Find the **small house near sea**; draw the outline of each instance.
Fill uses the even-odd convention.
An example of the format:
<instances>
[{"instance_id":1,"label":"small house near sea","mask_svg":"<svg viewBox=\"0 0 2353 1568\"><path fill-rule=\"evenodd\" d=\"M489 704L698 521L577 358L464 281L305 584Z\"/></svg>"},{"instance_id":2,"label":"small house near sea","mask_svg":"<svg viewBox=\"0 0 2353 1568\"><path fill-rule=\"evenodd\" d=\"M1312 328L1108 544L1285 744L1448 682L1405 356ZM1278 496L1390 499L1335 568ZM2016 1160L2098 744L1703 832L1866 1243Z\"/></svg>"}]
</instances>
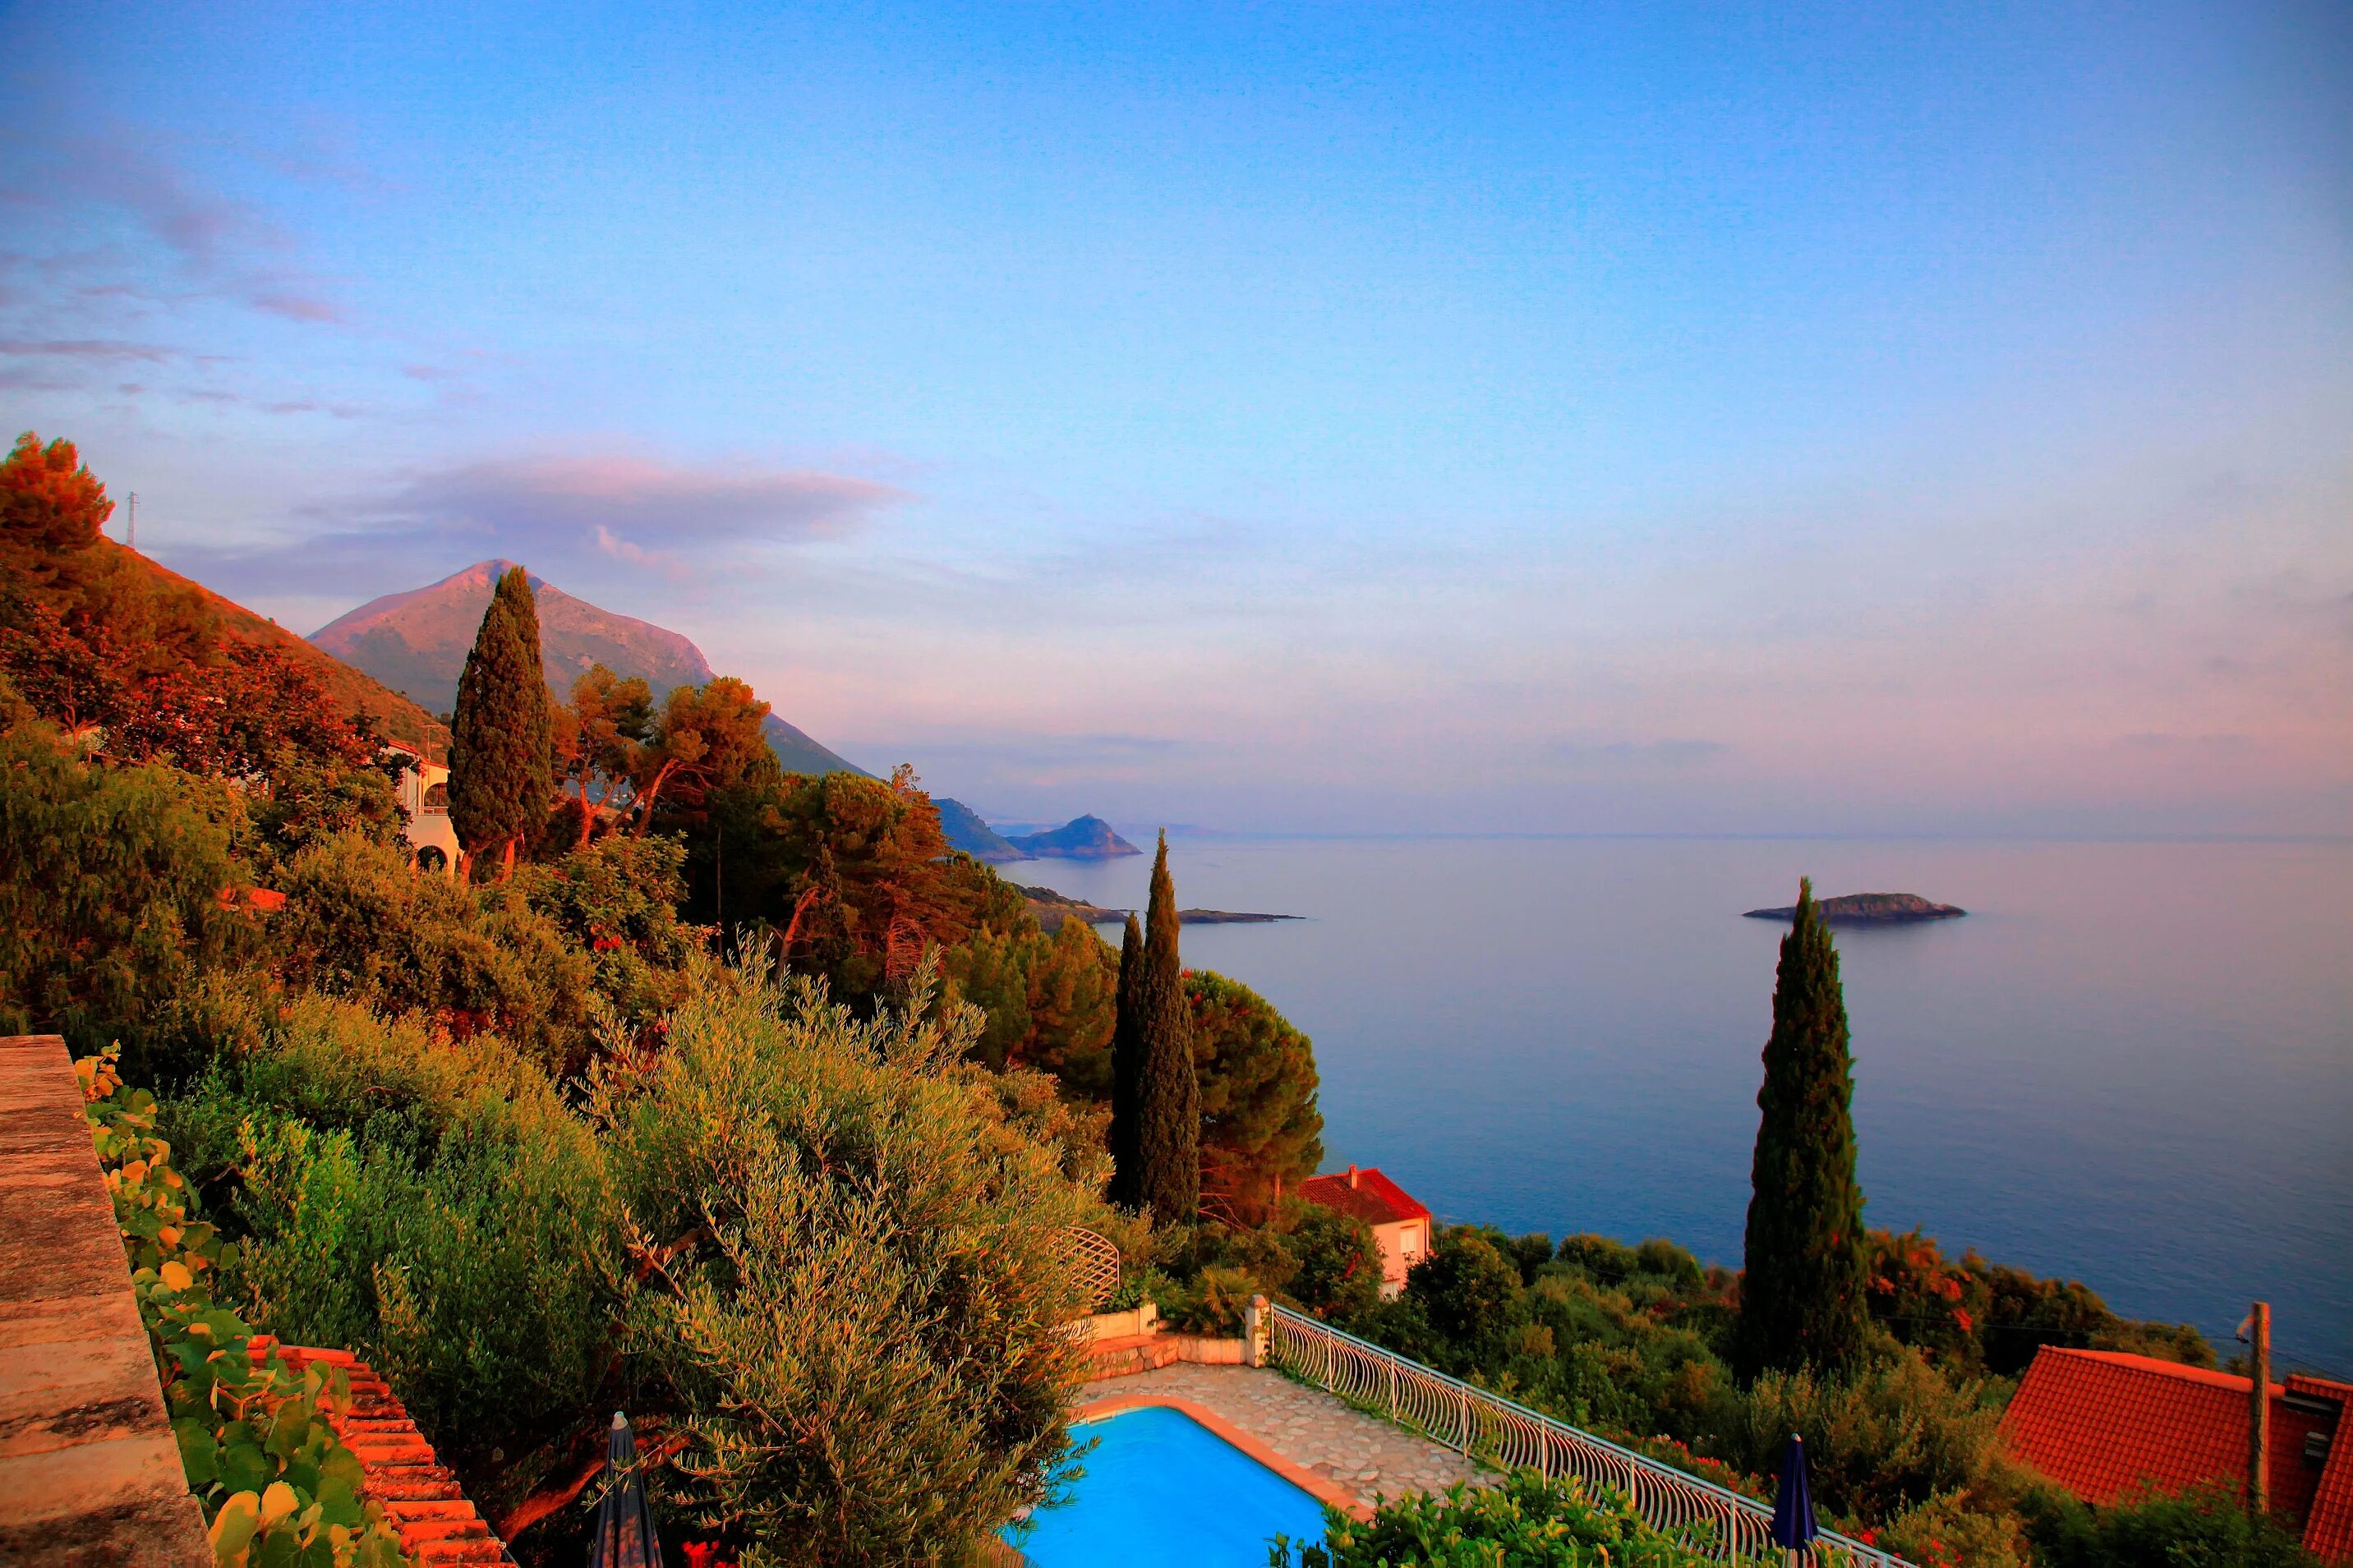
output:
<instances>
[{"instance_id":1,"label":"small house near sea","mask_svg":"<svg viewBox=\"0 0 2353 1568\"><path fill-rule=\"evenodd\" d=\"M1351 1165L1344 1172L1313 1176L1299 1185L1299 1197L1365 1221L1371 1228L1381 1251L1383 1266L1382 1296L1396 1296L1403 1288L1409 1269L1430 1254L1432 1217L1430 1210L1377 1168Z\"/></svg>"}]
</instances>

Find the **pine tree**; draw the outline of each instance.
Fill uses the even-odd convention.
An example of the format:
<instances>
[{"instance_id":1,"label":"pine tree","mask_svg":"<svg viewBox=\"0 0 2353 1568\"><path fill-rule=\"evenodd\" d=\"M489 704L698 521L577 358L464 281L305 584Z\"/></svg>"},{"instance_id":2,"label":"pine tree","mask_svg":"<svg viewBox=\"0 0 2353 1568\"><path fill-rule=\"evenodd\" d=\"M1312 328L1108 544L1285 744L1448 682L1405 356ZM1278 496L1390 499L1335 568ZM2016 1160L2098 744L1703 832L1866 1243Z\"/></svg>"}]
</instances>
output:
<instances>
[{"instance_id":1,"label":"pine tree","mask_svg":"<svg viewBox=\"0 0 2353 1568\"><path fill-rule=\"evenodd\" d=\"M1190 1005L1184 993L1179 946L1179 924L1163 833L1152 873L1145 926L1143 974L1136 994L1141 1071L1136 1086L1136 1152L1142 1196L1160 1224L1188 1222L1196 1216L1199 1199L1199 1092L1192 1049Z\"/></svg>"},{"instance_id":2,"label":"pine tree","mask_svg":"<svg viewBox=\"0 0 2353 1568\"><path fill-rule=\"evenodd\" d=\"M498 583L460 678L452 723L448 791L452 826L470 861L493 848L501 853L502 877L511 871L517 843L543 825L553 787L552 728L534 599L522 567L510 567Z\"/></svg>"},{"instance_id":3,"label":"pine tree","mask_svg":"<svg viewBox=\"0 0 2353 1568\"><path fill-rule=\"evenodd\" d=\"M1108 1196L1124 1207L1141 1207L1147 1201L1141 1165L1138 1135L1140 1096L1145 1048L1141 1026L1143 1013L1141 995L1145 968L1145 946L1137 918L1130 911L1125 921L1118 969L1113 1047L1112 1118L1108 1139L1114 1167Z\"/></svg>"},{"instance_id":4,"label":"pine tree","mask_svg":"<svg viewBox=\"0 0 2353 1568\"><path fill-rule=\"evenodd\" d=\"M1765 1070L1746 1226L1737 1357L1744 1377L1768 1368L1810 1367L1835 1374L1855 1367L1865 1347L1866 1242L1851 1107L1852 1089L1848 1024L1835 950L1814 901L1810 881L1803 881L1792 927L1781 943L1771 1034L1763 1054Z\"/></svg>"}]
</instances>

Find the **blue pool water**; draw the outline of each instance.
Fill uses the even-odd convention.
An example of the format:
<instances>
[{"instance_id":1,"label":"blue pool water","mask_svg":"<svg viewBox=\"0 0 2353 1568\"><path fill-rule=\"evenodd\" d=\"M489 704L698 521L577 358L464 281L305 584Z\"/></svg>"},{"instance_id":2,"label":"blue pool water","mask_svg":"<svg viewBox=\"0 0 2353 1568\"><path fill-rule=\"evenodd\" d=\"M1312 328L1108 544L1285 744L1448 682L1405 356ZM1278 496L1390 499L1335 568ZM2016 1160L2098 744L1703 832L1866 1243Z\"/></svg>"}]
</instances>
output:
<instances>
[{"instance_id":1,"label":"blue pool water","mask_svg":"<svg viewBox=\"0 0 2353 1568\"><path fill-rule=\"evenodd\" d=\"M1039 1568L1264 1568L1269 1540L1280 1532L1303 1542L1321 1541L1324 1528L1321 1506L1310 1494L1265 1468L1179 1411L1146 1406L1083 1424L1077 1434L1095 1445L1080 1461L1084 1473L1068 1490L1068 1501L1036 1512L1029 1535L1017 1544Z\"/></svg>"}]
</instances>

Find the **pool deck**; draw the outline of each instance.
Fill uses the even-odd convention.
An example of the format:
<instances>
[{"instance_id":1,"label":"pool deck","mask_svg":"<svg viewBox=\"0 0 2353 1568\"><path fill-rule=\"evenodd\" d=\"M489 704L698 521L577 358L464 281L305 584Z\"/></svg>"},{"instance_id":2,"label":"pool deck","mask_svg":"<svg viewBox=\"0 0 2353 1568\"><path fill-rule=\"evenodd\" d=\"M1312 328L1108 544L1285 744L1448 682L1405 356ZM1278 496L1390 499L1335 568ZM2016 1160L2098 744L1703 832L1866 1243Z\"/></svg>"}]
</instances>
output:
<instances>
[{"instance_id":1,"label":"pool deck","mask_svg":"<svg viewBox=\"0 0 2353 1568\"><path fill-rule=\"evenodd\" d=\"M1352 1408L1335 1396L1261 1368L1182 1364L1094 1383L1088 1389L1089 1404L1174 1404L1196 1406L1269 1449L1287 1466L1321 1479L1325 1486L1310 1488L1330 1500L1340 1500L1324 1488L1353 1497L1359 1505L1412 1491L1436 1491L1460 1481L1479 1479L1486 1473L1463 1455Z\"/></svg>"}]
</instances>

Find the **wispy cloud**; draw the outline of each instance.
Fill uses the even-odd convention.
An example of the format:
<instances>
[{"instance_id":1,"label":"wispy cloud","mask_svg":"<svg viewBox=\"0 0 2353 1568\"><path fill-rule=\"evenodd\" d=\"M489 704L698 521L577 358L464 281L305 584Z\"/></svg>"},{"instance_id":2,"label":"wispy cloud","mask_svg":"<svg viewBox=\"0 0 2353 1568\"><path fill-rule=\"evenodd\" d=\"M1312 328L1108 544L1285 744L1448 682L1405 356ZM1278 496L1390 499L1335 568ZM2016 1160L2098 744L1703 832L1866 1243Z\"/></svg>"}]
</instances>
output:
<instances>
[{"instance_id":1,"label":"wispy cloud","mask_svg":"<svg viewBox=\"0 0 2353 1568\"><path fill-rule=\"evenodd\" d=\"M586 548L615 559L643 564L720 549L841 536L907 495L894 487L853 476L742 463L698 467L632 455L496 460L459 467L414 479L392 496L382 509L386 517L427 534L497 537L573 551Z\"/></svg>"},{"instance_id":2,"label":"wispy cloud","mask_svg":"<svg viewBox=\"0 0 2353 1568\"><path fill-rule=\"evenodd\" d=\"M26 257L61 293L85 300L114 298L157 300L195 295L225 299L283 319L310 323L335 323L346 319L331 281L303 265L297 236L255 204L222 190L185 164L161 156L146 138L118 130L34 144L33 177L18 177L0 196L26 216L28 227L50 226L61 235L88 236L94 208L120 214L153 248L142 257L138 245L65 246ZM164 262L163 276L151 275L157 260Z\"/></svg>"},{"instance_id":3,"label":"wispy cloud","mask_svg":"<svg viewBox=\"0 0 2353 1568\"><path fill-rule=\"evenodd\" d=\"M50 357L90 362L130 361L162 363L177 357L172 351L152 344L100 340L42 340L0 339L0 357Z\"/></svg>"},{"instance_id":4,"label":"wispy cloud","mask_svg":"<svg viewBox=\"0 0 2353 1568\"><path fill-rule=\"evenodd\" d=\"M363 594L420 584L476 560L498 555L523 561L554 581L612 581L617 573L657 571L675 581L706 574L720 561L739 574L765 549L842 536L908 497L896 488L854 476L744 462L701 466L632 455L519 457L467 463L394 479L374 494L313 504L297 512L306 534L296 551L279 543L187 547L173 563L207 580L271 593ZM256 405L266 412L346 413L333 405Z\"/></svg>"}]
</instances>

